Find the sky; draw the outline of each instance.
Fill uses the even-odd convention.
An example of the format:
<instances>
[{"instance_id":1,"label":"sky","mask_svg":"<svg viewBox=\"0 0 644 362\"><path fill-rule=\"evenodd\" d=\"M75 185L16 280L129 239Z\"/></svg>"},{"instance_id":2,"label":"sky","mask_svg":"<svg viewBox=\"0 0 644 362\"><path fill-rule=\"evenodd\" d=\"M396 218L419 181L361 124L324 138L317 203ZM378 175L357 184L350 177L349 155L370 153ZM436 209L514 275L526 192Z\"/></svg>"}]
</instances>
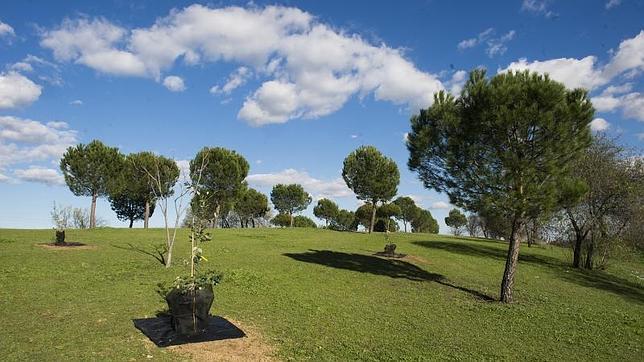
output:
<instances>
[{"instance_id":1,"label":"sky","mask_svg":"<svg viewBox=\"0 0 644 362\"><path fill-rule=\"evenodd\" d=\"M268 194L275 183L301 183L315 200L326 196L351 211L361 204L340 178L343 159L360 145L373 145L397 162L401 175L398 195L408 195L434 215L444 233L448 232L443 219L452 207L446 195L425 189L408 167L405 141L411 115L431 105L433 94L442 89L458 94L470 70L483 66L490 74L525 69L544 73L572 88L587 88L597 112L591 128L641 152L644 141L644 1L628 0L561 1L352 1L212 2L115 0L111 1L0 1L0 228L52 228L50 213L54 201L58 206L89 207L90 198L74 196L65 185L57 163L67 147L97 139L126 153L148 150L170 157L183 164L204 146L219 146L239 151L250 163L248 184ZM111 226L122 227L105 198L98 201L97 214ZM151 226L164 225L159 211L151 218ZM311 217L314 202L304 214Z\"/></svg>"}]
</instances>

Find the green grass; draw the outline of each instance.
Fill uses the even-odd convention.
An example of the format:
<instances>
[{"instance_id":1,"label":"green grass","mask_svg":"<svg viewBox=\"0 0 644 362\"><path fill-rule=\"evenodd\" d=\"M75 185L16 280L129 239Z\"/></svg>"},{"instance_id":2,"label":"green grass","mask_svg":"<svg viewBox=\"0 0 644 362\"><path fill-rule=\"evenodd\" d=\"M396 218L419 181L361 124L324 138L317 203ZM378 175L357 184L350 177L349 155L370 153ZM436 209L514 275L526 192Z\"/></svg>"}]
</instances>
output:
<instances>
[{"instance_id":1,"label":"green grass","mask_svg":"<svg viewBox=\"0 0 644 362\"><path fill-rule=\"evenodd\" d=\"M579 272L568 267L569 251L554 247L523 247L515 287L515 304L505 305L485 300L497 297L506 248L505 243L422 234L392 236L400 251L416 257L408 262L382 259L371 255L383 248L383 236L300 229L214 230L213 241L203 245L208 267L224 271L226 280L217 287L213 313L236 320L260 330L282 359L345 360L505 359L558 360L642 360L644 341L644 263L642 259L613 264L606 272ZM150 354L156 359L177 359L172 351L151 346L133 325L132 319L150 317L166 306L155 293L156 284L188 270L183 264L189 249L186 230L180 232L175 253L175 266L167 271L151 256L130 249L128 243L147 250L162 240L162 230L101 229L92 231L68 230L68 241L83 242L96 247L91 250L45 250L35 244L52 241L52 230L0 230L0 351L3 360L113 360L144 359Z\"/></svg>"}]
</instances>

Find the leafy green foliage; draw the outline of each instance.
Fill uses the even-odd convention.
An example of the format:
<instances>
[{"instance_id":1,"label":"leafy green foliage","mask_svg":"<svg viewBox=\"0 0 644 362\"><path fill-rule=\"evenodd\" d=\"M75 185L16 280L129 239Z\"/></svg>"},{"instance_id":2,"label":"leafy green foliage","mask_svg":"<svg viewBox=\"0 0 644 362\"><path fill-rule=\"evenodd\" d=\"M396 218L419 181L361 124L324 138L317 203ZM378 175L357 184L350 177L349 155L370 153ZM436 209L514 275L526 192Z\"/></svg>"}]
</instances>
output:
<instances>
[{"instance_id":1,"label":"leafy green foliage","mask_svg":"<svg viewBox=\"0 0 644 362\"><path fill-rule=\"evenodd\" d=\"M242 225L248 226L248 221L250 220L254 223L254 219L262 217L266 215L270 209L268 203L268 197L255 189L246 187L242 192L235 202L234 209L242 220Z\"/></svg>"},{"instance_id":2,"label":"leafy green foliage","mask_svg":"<svg viewBox=\"0 0 644 362\"><path fill-rule=\"evenodd\" d=\"M279 213L270 220L271 224L276 226L283 227L287 227L291 226L291 216L287 214Z\"/></svg>"},{"instance_id":3,"label":"leafy green foliage","mask_svg":"<svg viewBox=\"0 0 644 362\"><path fill-rule=\"evenodd\" d=\"M324 220L327 227L331 221L336 217L339 211L339 208L337 204L329 199L324 198L319 200L317 204L313 210L313 214L318 218Z\"/></svg>"},{"instance_id":4,"label":"leafy green foliage","mask_svg":"<svg viewBox=\"0 0 644 362\"><path fill-rule=\"evenodd\" d=\"M409 223L416 217L419 210L413 199L407 196L403 196L395 199L393 202L395 204L400 208L400 213L395 217L399 220L403 222L404 227L404 231L407 232L407 224Z\"/></svg>"},{"instance_id":5,"label":"leafy green foliage","mask_svg":"<svg viewBox=\"0 0 644 362\"><path fill-rule=\"evenodd\" d=\"M293 214L303 211L308 207L312 200L311 196L305 191L301 185L297 184L276 184L271 191L271 200L274 206L280 213L289 215L290 219L289 225L293 226Z\"/></svg>"},{"instance_id":6,"label":"leafy green foliage","mask_svg":"<svg viewBox=\"0 0 644 362\"><path fill-rule=\"evenodd\" d=\"M457 209L452 209L449 213L445 220L446 225L452 228L453 234L457 236L462 234L464 229L467 224L467 217Z\"/></svg>"},{"instance_id":7,"label":"leafy green foliage","mask_svg":"<svg viewBox=\"0 0 644 362\"><path fill-rule=\"evenodd\" d=\"M344 209L340 209L332 219L331 219L329 227L330 229L338 231L355 231L357 228L357 224L355 221L355 216L353 212Z\"/></svg>"},{"instance_id":8,"label":"leafy green foliage","mask_svg":"<svg viewBox=\"0 0 644 362\"><path fill-rule=\"evenodd\" d=\"M298 215L294 217L293 224L294 227L309 228L317 228L317 224L311 219L305 216L301 215Z\"/></svg>"},{"instance_id":9,"label":"leafy green foliage","mask_svg":"<svg viewBox=\"0 0 644 362\"><path fill-rule=\"evenodd\" d=\"M437 234L439 231L439 226L437 220L432 216L431 211L418 208L411 222L412 232L417 233L430 233Z\"/></svg>"},{"instance_id":10,"label":"leafy green foliage","mask_svg":"<svg viewBox=\"0 0 644 362\"><path fill-rule=\"evenodd\" d=\"M223 278L223 273L209 270L201 272L198 276L178 276L171 282L162 282L157 284L157 293L163 298L165 298L171 290L178 290L183 294L196 290L200 290L208 287L209 286L213 287L219 284Z\"/></svg>"},{"instance_id":11,"label":"leafy green foliage","mask_svg":"<svg viewBox=\"0 0 644 362\"><path fill-rule=\"evenodd\" d=\"M559 185L569 177L573 161L579 158L590 142L589 124L595 112L585 90L568 90L561 84L545 76L527 72L511 72L497 75L487 80L485 70L476 70L471 73L458 100L444 92L436 93L434 104L411 119L411 130L407 144L410 154L408 165L411 170L417 172L425 186L447 194L453 204L475 213L484 207L491 207L512 220L508 254L501 290L502 302L510 302L519 252L519 242L516 236L528 217L535 217L557 207Z\"/></svg>"},{"instance_id":12,"label":"leafy green foliage","mask_svg":"<svg viewBox=\"0 0 644 362\"><path fill-rule=\"evenodd\" d=\"M383 156L374 146L362 146L351 153L345 158L343 166L342 176L347 185L356 195L358 199L369 202L377 207L378 202L387 202L393 198L396 194L400 178L399 170L395 162L390 158ZM369 222L369 232L373 231L373 222ZM373 210L371 220L375 220L375 210Z\"/></svg>"}]
</instances>

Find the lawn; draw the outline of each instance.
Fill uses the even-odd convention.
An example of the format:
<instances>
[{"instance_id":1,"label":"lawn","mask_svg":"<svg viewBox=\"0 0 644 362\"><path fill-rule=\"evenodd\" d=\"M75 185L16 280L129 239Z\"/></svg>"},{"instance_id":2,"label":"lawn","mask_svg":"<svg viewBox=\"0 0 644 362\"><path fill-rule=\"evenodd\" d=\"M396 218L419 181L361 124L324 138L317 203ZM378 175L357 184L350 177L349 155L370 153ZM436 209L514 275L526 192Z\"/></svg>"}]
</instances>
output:
<instances>
[{"instance_id":1,"label":"lawn","mask_svg":"<svg viewBox=\"0 0 644 362\"><path fill-rule=\"evenodd\" d=\"M410 255L404 260L386 260L372 255L383 248L384 236L305 229L218 229L213 232L213 240L203 246L207 267L224 271L225 281L217 287L212 313L252 326L274 347L277 358L288 360L423 360L427 359L642 360L644 339L644 258L612 264L605 272L579 272L568 267L570 251L555 247L522 247L513 305L502 305L488 299L497 297L503 267L506 245L501 242L423 234L393 234L399 251ZM156 284L188 270L183 264L189 252L186 229L179 233L173 268L165 269L152 257L134 249L149 250L163 239L162 229L99 229L90 231L68 230L68 241L88 243L93 248L74 250L47 250L36 244L51 241L53 230L0 230L0 352L3 360L136 360L150 358L165 360L180 358L177 351L154 347L133 325L132 319L150 317L166 306L155 292Z\"/></svg>"}]
</instances>

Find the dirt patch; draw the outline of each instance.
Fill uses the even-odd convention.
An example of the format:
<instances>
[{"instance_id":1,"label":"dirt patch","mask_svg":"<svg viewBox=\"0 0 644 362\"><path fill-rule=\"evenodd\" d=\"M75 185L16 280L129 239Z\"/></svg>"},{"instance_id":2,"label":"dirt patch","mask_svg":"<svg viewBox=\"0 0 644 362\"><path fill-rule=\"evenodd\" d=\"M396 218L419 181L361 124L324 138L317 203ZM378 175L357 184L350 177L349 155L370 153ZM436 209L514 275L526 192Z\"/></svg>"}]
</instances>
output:
<instances>
[{"instance_id":1,"label":"dirt patch","mask_svg":"<svg viewBox=\"0 0 644 362\"><path fill-rule=\"evenodd\" d=\"M74 242L67 242L62 244L50 243L40 243L36 245L42 248L52 250L87 250L96 249L96 246L90 245Z\"/></svg>"},{"instance_id":2,"label":"dirt patch","mask_svg":"<svg viewBox=\"0 0 644 362\"><path fill-rule=\"evenodd\" d=\"M275 349L265 341L263 337L256 328L243 324L231 319L227 319L246 332L246 337L207 342L195 343L166 347L172 351L184 355L195 361L260 361L265 362L278 360L275 356Z\"/></svg>"}]
</instances>

